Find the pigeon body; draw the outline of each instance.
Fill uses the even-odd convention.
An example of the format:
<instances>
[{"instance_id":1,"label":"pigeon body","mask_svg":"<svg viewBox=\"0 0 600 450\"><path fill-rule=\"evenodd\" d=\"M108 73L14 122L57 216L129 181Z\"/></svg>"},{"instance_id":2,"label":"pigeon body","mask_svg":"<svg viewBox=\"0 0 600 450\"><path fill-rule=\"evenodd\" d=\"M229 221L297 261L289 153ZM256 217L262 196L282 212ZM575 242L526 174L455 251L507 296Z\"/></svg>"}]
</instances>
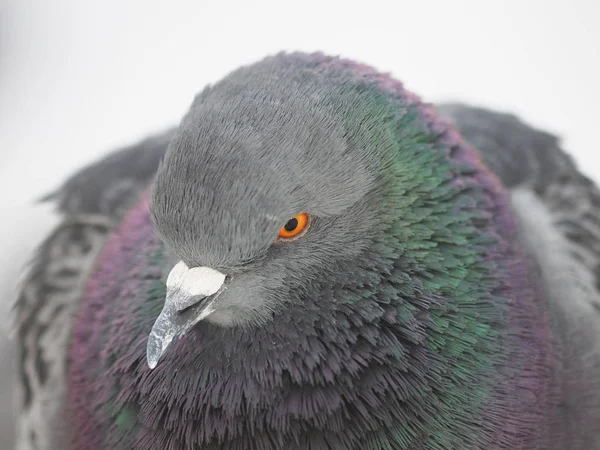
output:
<instances>
[{"instance_id":1,"label":"pigeon body","mask_svg":"<svg viewBox=\"0 0 600 450\"><path fill-rule=\"evenodd\" d=\"M23 405L18 429L21 449L229 449L233 450L368 449L600 449L600 403L598 399L599 349L598 296L593 275L598 257L596 187L578 173L551 136L530 129L511 117L459 105L446 105L439 110L467 138L391 77L354 62L317 54L280 54L236 71L198 95L177 129L120 152L78 174L54 195L67 219L42 247L18 303ZM223 276L222 289L201 298L179 292L184 302L177 312L167 316L171 268L209 269ZM280 229L299 213L308 213L307 229L293 239L281 239ZM158 327L177 327L181 317L187 321L170 343L154 348Z\"/></svg>"}]
</instances>

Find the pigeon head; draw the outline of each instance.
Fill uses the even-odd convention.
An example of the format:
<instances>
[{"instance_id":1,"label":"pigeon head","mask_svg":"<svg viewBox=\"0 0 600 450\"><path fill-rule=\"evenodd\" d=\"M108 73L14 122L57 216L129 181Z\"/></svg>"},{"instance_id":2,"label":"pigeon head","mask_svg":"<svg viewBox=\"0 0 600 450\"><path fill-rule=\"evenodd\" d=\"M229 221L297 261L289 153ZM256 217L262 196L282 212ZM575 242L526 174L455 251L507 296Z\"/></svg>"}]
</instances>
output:
<instances>
[{"instance_id":1,"label":"pigeon head","mask_svg":"<svg viewBox=\"0 0 600 450\"><path fill-rule=\"evenodd\" d=\"M83 430L80 448L320 449L413 448L536 448L545 425L543 411L551 394L548 364L551 353L547 317L532 267L523 253L508 194L472 148L428 106L388 75L354 62L318 54L280 54L237 70L199 94L175 133L148 195L135 205L107 242L85 292L73 341L70 406Z\"/></svg>"},{"instance_id":2,"label":"pigeon head","mask_svg":"<svg viewBox=\"0 0 600 450\"><path fill-rule=\"evenodd\" d=\"M331 285L349 277L348 269L370 244L373 234L382 223L381 197L386 195L386 168L392 164L395 136L385 124L391 122L394 113L383 99L378 100L376 92L358 84L346 84L308 67L302 58L268 58L258 65L240 69L200 94L183 120L157 175L153 188L151 211L156 229L179 261L167 279L168 292L164 310L153 331L148 350L150 365L154 365L173 338L182 335L201 319L225 326L260 326L288 304L313 295L325 280Z\"/></svg>"}]
</instances>

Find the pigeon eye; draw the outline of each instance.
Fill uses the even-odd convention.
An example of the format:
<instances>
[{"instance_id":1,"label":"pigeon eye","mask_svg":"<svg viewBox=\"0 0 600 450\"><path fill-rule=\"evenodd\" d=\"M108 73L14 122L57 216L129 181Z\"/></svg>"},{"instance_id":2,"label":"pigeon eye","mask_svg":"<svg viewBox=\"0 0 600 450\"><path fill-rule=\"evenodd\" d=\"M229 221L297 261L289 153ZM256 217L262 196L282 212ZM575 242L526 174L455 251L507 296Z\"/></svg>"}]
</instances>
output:
<instances>
[{"instance_id":1,"label":"pigeon eye","mask_svg":"<svg viewBox=\"0 0 600 450\"><path fill-rule=\"evenodd\" d=\"M306 229L309 221L309 217L307 213L302 213L295 216L291 219L280 229L279 234L279 238L282 240L290 239L296 237L303 231Z\"/></svg>"}]
</instances>

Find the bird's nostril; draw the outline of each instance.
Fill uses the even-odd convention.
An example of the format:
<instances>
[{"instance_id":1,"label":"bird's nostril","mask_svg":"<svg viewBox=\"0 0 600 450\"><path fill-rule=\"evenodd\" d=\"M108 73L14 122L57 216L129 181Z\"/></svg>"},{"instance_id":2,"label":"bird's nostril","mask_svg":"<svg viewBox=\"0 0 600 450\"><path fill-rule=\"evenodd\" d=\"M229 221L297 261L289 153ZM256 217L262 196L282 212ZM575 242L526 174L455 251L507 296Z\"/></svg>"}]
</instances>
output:
<instances>
[{"instance_id":1,"label":"bird's nostril","mask_svg":"<svg viewBox=\"0 0 600 450\"><path fill-rule=\"evenodd\" d=\"M183 308L176 311L178 315L179 314L182 314L190 310L190 308L196 307L202 303L206 302L213 297L214 297L214 293L213 295L205 297L194 297L193 301L192 301Z\"/></svg>"}]
</instances>

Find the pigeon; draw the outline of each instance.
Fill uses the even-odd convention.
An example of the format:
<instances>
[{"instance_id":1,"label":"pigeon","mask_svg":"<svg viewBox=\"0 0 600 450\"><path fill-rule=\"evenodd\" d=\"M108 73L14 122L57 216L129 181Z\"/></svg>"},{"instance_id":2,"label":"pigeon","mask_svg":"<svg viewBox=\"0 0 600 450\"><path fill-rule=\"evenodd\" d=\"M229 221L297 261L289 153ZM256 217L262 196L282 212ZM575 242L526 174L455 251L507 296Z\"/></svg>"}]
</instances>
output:
<instances>
[{"instance_id":1,"label":"pigeon","mask_svg":"<svg viewBox=\"0 0 600 450\"><path fill-rule=\"evenodd\" d=\"M37 251L15 308L19 382L18 449L213 450L589 450L600 449L600 300L597 275L600 262L600 192L563 150L557 137L531 127L512 115L463 104L431 105L405 89L400 81L367 65L335 56L295 52L277 54L235 70L197 95L178 126L116 152L78 172L45 200L55 202L63 220Z\"/></svg>"}]
</instances>

